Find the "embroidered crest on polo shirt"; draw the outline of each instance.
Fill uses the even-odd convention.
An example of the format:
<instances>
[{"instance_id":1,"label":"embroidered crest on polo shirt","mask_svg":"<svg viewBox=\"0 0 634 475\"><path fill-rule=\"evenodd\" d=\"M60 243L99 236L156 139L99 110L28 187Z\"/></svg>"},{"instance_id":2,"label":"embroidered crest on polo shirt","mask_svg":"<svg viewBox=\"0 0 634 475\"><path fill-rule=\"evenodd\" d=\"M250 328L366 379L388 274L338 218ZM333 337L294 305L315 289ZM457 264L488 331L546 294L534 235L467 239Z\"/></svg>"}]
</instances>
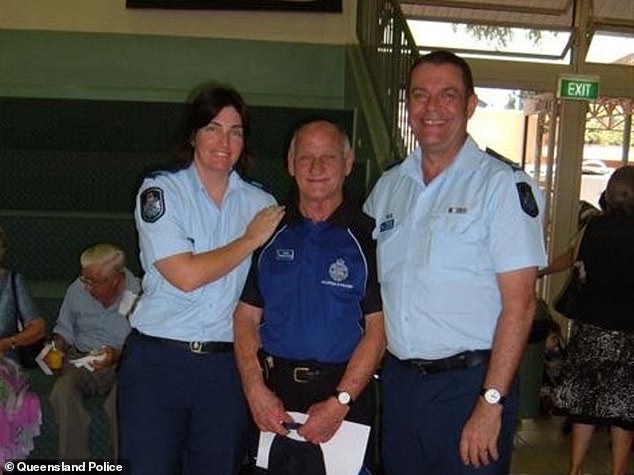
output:
<instances>
[{"instance_id":1,"label":"embroidered crest on polo shirt","mask_svg":"<svg viewBox=\"0 0 634 475\"><path fill-rule=\"evenodd\" d=\"M143 221L151 223L155 222L163 216L165 212L165 206L162 189L157 187L152 187L143 191L140 197L141 216Z\"/></svg>"},{"instance_id":2,"label":"embroidered crest on polo shirt","mask_svg":"<svg viewBox=\"0 0 634 475\"><path fill-rule=\"evenodd\" d=\"M349 274L349 270L343 258L337 258L334 263L330 265L328 270L329 276L331 280L322 280L321 284L348 288L354 287L350 284L343 283L348 278Z\"/></svg>"},{"instance_id":3,"label":"embroidered crest on polo shirt","mask_svg":"<svg viewBox=\"0 0 634 475\"><path fill-rule=\"evenodd\" d=\"M329 268L329 277L336 282L340 282L345 280L348 276L349 272L344 260L342 258L338 258Z\"/></svg>"}]
</instances>

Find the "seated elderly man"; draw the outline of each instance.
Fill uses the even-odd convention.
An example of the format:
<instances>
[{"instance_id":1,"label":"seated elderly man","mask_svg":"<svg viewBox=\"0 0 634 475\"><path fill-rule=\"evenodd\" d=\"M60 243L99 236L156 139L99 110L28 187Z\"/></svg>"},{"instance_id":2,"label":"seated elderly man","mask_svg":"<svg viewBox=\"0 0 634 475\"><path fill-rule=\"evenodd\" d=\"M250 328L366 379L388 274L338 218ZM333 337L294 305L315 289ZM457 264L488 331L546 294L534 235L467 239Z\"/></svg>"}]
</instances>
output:
<instances>
[{"instance_id":1,"label":"seated elderly man","mask_svg":"<svg viewBox=\"0 0 634 475\"><path fill-rule=\"evenodd\" d=\"M80 256L81 271L79 276L69 287L61 307L56 325L53 330L53 340L56 347L65 353L65 363L50 395L59 431L59 442L58 455L60 459L90 459L89 436L90 415L84 406L84 398L107 395L104 407L109 419L112 445L116 454L117 443L115 369L125 340L130 330L127 316L140 290L139 280L126 267L124 251L111 244L99 243L86 249ZM76 359L88 356L96 357L91 361L76 367Z\"/></svg>"}]
</instances>

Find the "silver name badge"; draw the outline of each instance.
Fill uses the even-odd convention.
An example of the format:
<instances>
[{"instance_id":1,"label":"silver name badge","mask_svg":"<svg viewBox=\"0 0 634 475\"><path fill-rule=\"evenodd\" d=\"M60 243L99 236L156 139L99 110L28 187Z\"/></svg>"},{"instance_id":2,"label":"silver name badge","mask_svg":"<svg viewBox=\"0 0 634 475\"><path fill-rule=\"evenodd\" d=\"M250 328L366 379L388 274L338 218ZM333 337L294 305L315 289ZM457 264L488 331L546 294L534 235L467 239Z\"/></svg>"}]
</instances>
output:
<instances>
[{"instance_id":1,"label":"silver name badge","mask_svg":"<svg viewBox=\"0 0 634 475\"><path fill-rule=\"evenodd\" d=\"M275 256L275 260L280 261L293 261L294 259L294 250L292 249L276 249Z\"/></svg>"},{"instance_id":2,"label":"silver name badge","mask_svg":"<svg viewBox=\"0 0 634 475\"><path fill-rule=\"evenodd\" d=\"M467 212L467 208L463 207L449 207L448 212L450 214L466 214Z\"/></svg>"},{"instance_id":3,"label":"silver name badge","mask_svg":"<svg viewBox=\"0 0 634 475\"><path fill-rule=\"evenodd\" d=\"M392 213L390 213L386 215L385 220L381 223L379 228L379 232L384 232L390 230L394 228L395 222L394 218Z\"/></svg>"}]
</instances>

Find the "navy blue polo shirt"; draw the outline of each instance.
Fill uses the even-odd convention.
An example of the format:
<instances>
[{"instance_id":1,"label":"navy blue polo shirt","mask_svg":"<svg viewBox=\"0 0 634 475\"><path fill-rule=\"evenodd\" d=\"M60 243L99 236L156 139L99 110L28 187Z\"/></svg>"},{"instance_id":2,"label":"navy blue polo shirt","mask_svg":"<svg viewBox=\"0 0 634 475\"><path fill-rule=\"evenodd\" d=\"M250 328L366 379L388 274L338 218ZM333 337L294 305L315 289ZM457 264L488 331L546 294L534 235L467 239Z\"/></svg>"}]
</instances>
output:
<instances>
[{"instance_id":1,"label":"navy blue polo shirt","mask_svg":"<svg viewBox=\"0 0 634 475\"><path fill-rule=\"evenodd\" d=\"M255 253L241 298L243 302L263 309L263 317L259 331L263 350L277 357L335 363L347 362L364 334L364 316L382 310L382 306L376 268L375 242L372 238L374 220L348 202L343 202L326 221L315 223L301 215L296 204L289 205L284 219L270 241Z\"/></svg>"}]
</instances>

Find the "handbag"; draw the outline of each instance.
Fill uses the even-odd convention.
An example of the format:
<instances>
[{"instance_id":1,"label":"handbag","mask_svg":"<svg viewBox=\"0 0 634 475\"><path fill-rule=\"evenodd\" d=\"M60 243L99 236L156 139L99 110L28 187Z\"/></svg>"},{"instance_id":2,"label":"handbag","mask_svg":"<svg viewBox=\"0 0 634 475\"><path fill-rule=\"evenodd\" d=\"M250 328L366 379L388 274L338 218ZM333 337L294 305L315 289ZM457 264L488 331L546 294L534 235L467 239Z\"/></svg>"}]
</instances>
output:
<instances>
[{"instance_id":1,"label":"handbag","mask_svg":"<svg viewBox=\"0 0 634 475\"><path fill-rule=\"evenodd\" d=\"M45 338L43 338L29 345L16 346L16 350L18 354L18 360L23 368L34 368L38 366L35 359L44 347ZM16 276L15 272L12 272L11 277L11 289L15 307L16 325L18 333L23 331L25 327L25 323L20 308L16 288Z\"/></svg>"},{"instance_id":2,"label":"handbag","mask_svg":"<svg viewBox=\"0 0 634 475\"><path fill-rule=\"evenodd\" d=\"M583 289L583 283L579 275L579 268L574 264L561 291L555 300L553 305L556 311L569 318L574 318L577 314L580 295Z\"/></svg>"},{"instance_id":3,"label":"handbag","mask_svg":"<svg viewBox=\"0 0 634 475\"><path fill-rule=\"evenodd\" d=\"M579 233L574 251L573 264L566 281L560 292L553 302L554 309L568 318L574 319L577 314L580 296L583 291L584 283L580 274L580 269L577 261L580 247L587 225Z\"/></svg>"}]
</instances>

